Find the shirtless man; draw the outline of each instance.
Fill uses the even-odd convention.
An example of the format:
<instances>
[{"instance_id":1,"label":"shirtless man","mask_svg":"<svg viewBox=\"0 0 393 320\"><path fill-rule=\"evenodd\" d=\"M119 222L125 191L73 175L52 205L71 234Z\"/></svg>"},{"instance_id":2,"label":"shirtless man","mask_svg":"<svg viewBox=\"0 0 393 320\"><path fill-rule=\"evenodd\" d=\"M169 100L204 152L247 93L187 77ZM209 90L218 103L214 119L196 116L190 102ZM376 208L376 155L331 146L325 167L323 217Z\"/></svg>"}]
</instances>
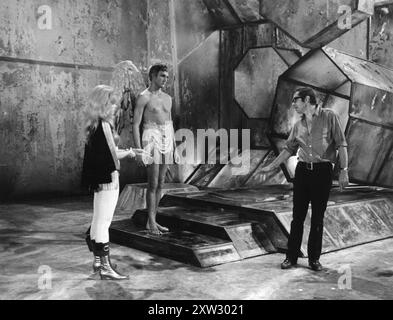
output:
<instances>
[{"instance_id":1,"label":"shirtless man","mask_svg":"<svg viewBox=\"0 0 393 320\"><path fill-rule=\"evenodd\" d=\"M148 219L146 227L152 234L160 235L164 232L169 232L168 228L159 225L156 221L157 208L161 197L162 188L164 183L168 165L173 163L173 156L175 148L175 140L171 114L172 102L172 98L167 94L162 91L168 80L169 76L167 66L162 64L155 64L150 68L149 73L150 86L139 95L134 113L133 126L133 131L136 149L142 147L150 156L145 157L144 163L147 167L148 180L147 199ZM143 129L142 140L140 136L140 126L143 122Z\"/></svg>"}]
</instances>

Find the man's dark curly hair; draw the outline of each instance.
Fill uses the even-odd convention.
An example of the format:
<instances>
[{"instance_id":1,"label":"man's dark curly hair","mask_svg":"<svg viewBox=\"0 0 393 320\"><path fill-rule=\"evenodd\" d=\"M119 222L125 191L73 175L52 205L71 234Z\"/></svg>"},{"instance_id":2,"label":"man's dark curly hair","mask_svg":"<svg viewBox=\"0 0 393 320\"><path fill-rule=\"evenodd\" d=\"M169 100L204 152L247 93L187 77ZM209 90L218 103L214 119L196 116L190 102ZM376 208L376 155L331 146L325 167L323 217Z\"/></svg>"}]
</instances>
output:
<instances>
[{"instance_id":1,"label":"man's dark curly hair","mask_svg":"<svg viewBox=\"0 0 393 320\"><path fill-rule=\"evenodd\" d=\"M157 74L161 71L167 72L168 70L168 66L162 63L157 63L153 65L149 68L149 77L150 81L152 80L153 76L153 75L157 76Z\"/></svg>"}]
</instances>

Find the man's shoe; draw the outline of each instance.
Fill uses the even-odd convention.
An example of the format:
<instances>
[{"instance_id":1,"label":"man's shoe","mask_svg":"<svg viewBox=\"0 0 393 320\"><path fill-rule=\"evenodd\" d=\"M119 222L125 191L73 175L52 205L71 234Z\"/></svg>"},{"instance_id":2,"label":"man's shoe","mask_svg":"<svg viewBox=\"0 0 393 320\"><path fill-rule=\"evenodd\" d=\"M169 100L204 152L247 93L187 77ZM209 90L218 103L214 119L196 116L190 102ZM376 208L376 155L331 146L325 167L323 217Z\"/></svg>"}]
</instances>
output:
<instances>
[{"instance_id":1,"label":"man's shoe","mask_svg":"<svg viewBox=\"0 0 393 320\"><path fill-rule=\"evenodd\" d=\"M318 260L314 261L309 261L309 265L312 270L315 271L322 271L323 268L321 264Z\"/></svg>"},{"instance_id":2,"label":"man's shoe","mask_svg":"<svg viewBox=\"0 0 393 320\"><path fill-rule=\"evenodd\" d=\"M289 269L296 266L298 264L295 262L293 262L287 258L288 259L283 260L285 261L281 263L281 269Z\"/></svg>"}]
</instances>

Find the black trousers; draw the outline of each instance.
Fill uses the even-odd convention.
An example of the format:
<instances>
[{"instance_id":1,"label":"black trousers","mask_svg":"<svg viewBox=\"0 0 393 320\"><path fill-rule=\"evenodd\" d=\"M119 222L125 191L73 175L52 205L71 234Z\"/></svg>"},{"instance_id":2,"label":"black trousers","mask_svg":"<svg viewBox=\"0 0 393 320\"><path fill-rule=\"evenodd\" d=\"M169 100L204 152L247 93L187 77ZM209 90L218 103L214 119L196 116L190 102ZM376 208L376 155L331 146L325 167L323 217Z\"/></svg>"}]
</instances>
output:
<instances>
[{"instance_id":1,"label":"black trousers","mask_svg":"<svg viewBox=\"0 0 393 320\"><path fill-rule=\"evenodd\" d=\"M296 169L294 182L293 201L293 219L291 225L291 229L288 244L287 258L291 261L295 263L300 255L300 250L303 236L304 222L308 211L309 203L311 202L312 211L311 220L311 226L308 241L308 259L312 261L319 260L321 254L322 248L323 224L324 216L332 185L333 173L333 167L331 163L314 163L313 167L303 162L299 162Z\"/></svg>"}]
</instances>

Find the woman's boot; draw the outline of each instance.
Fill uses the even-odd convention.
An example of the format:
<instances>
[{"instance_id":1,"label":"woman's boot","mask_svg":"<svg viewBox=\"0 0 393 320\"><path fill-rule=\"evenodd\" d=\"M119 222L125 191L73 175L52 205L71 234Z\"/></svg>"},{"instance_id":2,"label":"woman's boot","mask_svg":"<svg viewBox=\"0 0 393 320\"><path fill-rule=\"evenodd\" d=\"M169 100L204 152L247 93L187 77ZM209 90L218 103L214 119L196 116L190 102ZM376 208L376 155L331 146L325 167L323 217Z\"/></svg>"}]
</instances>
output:
<instances>
[{"instance_id":1,"label":"woman's boot","mask_svg":"<svg viewBox=\"0 0 393 320\"><path fill-rule=\"evenodd\" d=\"M90 252L93 252L93 248L92 241L90 235L90 231L91 227L89 227L85 234L86 235L85 240Z\"/></svg>"},{"instance_id":2,"label":"woman's boot","mask_svg":"<svg viewBox=\"0 0 393 320\"><path fill-rule=\"evenodd\" d=\"M85 240L90 252L93 252L94 250L94 245L95 241L93 240L91 240L90 231L91 227L89 227L85 234L86 234ZM101 264L101 262L100 257L94 254L93 269L94 273L99 271Z\"/></svg>"},{"instance_id":3,"label":"woman's boot","mask_svg":"<svg viewBox=\"0 0 393 320\"><path fill-rule=\"evenodd\" d=\"M122 275L116 271L114 267L112 265L110 260L109 247L109 243L95 243L95 255L98 255L100 258L100 263L101 261L99 272L100 272L100 276L102 280L126 280L130 278L127 276Z\"/></svg>"},{"instance_id":4,"label":"woman's boot","mask_svg":"<svg viewBox=\"0 0 393 320\"><path fill-rule=\"evenodd\" d=\"M93 269L94 273L98 272L100 270L101 264L101 260L99 255L97 255L94 253ZM95 245L95 241L93 240L92 239L92 244Z\"/></svg>"}]
</instances>

